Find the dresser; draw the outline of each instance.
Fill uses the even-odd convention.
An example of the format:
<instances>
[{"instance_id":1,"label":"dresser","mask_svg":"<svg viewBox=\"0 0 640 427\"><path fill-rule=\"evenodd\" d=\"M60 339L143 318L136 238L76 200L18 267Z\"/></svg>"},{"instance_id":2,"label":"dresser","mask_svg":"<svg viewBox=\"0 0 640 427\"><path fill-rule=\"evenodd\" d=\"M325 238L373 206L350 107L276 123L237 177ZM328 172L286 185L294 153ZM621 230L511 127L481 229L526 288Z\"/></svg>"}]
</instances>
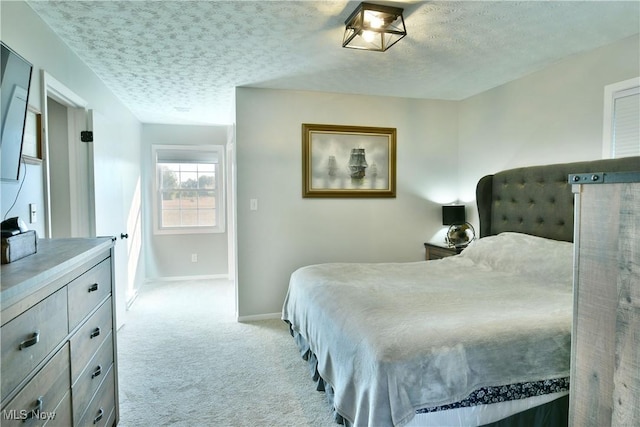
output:
<instances>
[{"instance_id":1,"label":"dresser","mask_svg":"<svg viewBox=\"0 0 640 427\"><path fill-rule=\"evenodd\" d=\"M575 427L640 426L640 171L633 173L570 175L575 197L575 253L574 294L569 425Z\"/></svg>"},{"instance_id":2,"label":"dresser","mask_svg":"<svg viewBox=\"0 0 640 427\"><path fill-rule=\"evenodd\" d=\"M117 361L113 256L113 240L109 238L90 238L86 239L43 239L39 241L37 253L12 263L1 266L1 402L0 425L5 426L115 426L119 418L118 406Z\"/></svg>"}]
</instances>

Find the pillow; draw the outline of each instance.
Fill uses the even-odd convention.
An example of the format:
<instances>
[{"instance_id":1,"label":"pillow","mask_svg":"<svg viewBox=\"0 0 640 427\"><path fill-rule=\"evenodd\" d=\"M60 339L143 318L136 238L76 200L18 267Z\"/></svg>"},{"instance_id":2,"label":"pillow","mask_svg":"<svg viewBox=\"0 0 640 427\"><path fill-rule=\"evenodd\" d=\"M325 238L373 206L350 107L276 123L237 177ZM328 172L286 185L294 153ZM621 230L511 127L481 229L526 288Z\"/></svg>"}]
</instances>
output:
<instances>
[{"instance_id":1,"label":"pillow","mask_svg":"<svg viewBox=\"0 0 640 427\"><path fill-rule=\"evenodd\" d=\"M573 271L573 243L549 239L526 234L511 232L504 232L494 236L489 236L473 241L459 256L470 260L476 264L482 265L496 271L502 271L510 273L519 273L552 283L560 283L572 285Z\"/></svg>"}]
</instances>

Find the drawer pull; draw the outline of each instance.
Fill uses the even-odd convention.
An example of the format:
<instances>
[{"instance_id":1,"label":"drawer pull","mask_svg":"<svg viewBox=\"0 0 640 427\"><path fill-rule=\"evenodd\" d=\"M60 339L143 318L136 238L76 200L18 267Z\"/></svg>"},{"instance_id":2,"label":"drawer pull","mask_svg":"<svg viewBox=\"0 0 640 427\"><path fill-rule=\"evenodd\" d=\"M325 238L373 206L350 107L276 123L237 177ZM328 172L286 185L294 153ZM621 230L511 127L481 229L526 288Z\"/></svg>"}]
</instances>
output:
<instances>
[{"instance_id":1,"label":"drawer pull","mask_svg":"<svg viewBox=\"0 0 640 427\"><path fill-rule=\"evenodd\" d=\"M36 407L27 413L25 419L24 417L23 422L25 422L30 419L34 417L37 417L42 412L43 404L43 396L41 396L37 399L36 403Z\"/></svg>"},{"instance_id":2,"label":"drawer pull","mask_svg":"<svg viewBox=\"0 0 640 427\"><path fill-rule=\"evenodd\" d=\"M90 293L98 290L99 285L97 284L99 283L95 283L91 285L90 285L88 289L89 294Z\"/></svg>"},{"instance_id":3,"label":"drawer pull","mask_svg":"<svg viewBox=\"0 0 640 427\"><path fill-rule=\"evenodd\" d=\"M39 342L39 336L40 332L36 330L29 339L22 341L19 345L19 350L30 347L34 345Z\"/></svg>"},{"instance_id":4,"label":"drawer pull","mask_svg":"<svg viewBox=\"0 0 640 427\"><path fill-rule=\"evenodd\" d=\"M91 376L92 379L101 375L101 371L102 369L100 365L98 365L96 369L94 371Z\"/></svg>"},{"instance_id":5,"label":"drawer pull","mask_svg":"<svg viewBox=\"0 0 640 427\"><path fill-rule=\"evenodd\" d=\"M100 335L100 331L101 333L99 326L92 331L90 335L90 339L94 338Z\"/></svg>"},{"instance_id":6,"label":"drawer pull","mask_svg":"<svg viewBox=\"0 0 640 427\"><path fill-rule=\"evenodd\" d=\"M104 412L103 408L100 408L98 412L96 417L94 418L93 423L94 424L96 424L103 418Z\"/></svg>"}]
</instances>

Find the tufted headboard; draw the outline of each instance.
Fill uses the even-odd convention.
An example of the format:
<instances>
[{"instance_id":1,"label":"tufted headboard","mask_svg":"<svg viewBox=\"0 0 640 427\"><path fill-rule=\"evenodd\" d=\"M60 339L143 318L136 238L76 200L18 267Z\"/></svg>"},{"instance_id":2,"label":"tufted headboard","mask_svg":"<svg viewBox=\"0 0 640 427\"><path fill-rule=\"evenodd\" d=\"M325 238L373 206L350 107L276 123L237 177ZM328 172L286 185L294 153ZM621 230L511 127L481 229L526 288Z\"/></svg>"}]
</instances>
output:
<instances>
[{"instance_id":1,"label":"tufted headboard","mask_svg":"<svg viewBox=\"0 0 640 427\"><path fill-rule=\"evenodd\" d=\"M573 241L573 197L571 186L568 182L568 174L576 173L640 171L640 157L619 158L518 168L507 170L480 178L476 188L476 197L479 215L480 228L479 233L480 237L498 234L506 231L519 232L562 241Z\"/></svg>"}]
</instances>

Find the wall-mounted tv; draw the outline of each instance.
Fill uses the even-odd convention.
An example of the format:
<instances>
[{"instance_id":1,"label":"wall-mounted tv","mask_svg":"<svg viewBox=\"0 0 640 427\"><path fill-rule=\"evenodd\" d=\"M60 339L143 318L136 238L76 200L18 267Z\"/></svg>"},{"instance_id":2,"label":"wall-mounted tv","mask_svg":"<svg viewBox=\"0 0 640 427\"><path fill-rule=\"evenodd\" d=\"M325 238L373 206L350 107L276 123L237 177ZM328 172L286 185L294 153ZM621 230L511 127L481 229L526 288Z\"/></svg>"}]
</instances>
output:
<instances>
[{"instance_id":1,"label":"wall-mounted tv","mask_svg":"<svg viewBox=\"0 0 640 427\"><path fill-rule=\"evenodd\" d=\"M0 73L0 95L1 100L0 109L1 113L0 146L0 179L18 181L20 170L20 164L27 109L32 70L32 65L2 42L0 42L1 46Z\"/></svg>"}]
</instances>

